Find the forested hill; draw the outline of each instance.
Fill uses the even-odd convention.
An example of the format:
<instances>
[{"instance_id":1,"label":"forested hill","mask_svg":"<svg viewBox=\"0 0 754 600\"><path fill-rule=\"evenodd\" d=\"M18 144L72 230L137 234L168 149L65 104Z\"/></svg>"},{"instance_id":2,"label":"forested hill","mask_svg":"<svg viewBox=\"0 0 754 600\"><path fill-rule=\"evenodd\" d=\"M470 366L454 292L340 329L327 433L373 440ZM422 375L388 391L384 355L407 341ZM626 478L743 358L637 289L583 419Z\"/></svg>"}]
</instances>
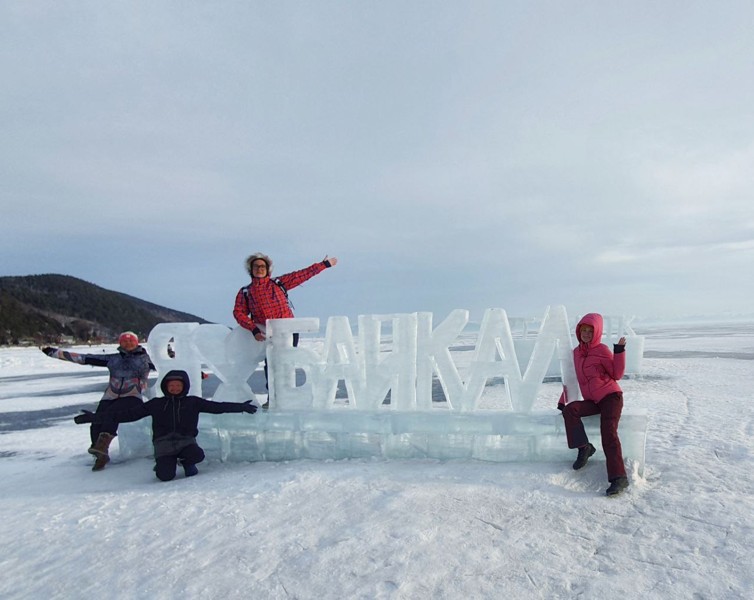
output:
<instances>
[{"instance_id":1,"label":"forested hill","mask_svg":"<svg viewBox=\"0 0 754 600\"><path fill-rule=\"evenodd\" d=\"M205 319L154 304L119 292L111 291L72 276L53 274L0 277L0 345L15 344L26 342L43 343L56 343L60 341L89 342L116 342L118 333L127 330L135 331L143 339L156 324L164 322L192 322L207 323Z\"/></svg>"}]
</instances>

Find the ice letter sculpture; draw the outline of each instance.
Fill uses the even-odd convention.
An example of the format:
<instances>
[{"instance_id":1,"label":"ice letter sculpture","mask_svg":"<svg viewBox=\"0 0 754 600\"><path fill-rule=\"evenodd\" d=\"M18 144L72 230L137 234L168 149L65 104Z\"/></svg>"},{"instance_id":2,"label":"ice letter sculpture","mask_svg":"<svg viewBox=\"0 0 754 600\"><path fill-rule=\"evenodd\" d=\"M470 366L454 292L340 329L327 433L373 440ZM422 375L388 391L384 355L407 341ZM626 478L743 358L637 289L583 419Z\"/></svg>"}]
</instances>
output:
<instances>
[{"instance_id":1,"label":"ice letter sculpture","mask_svg":"<svg viewBox=\"0 0 754 600\"><path fill-rule=\"evenodd\" d=\"M252 417L233 415L203 416L201 434L206 451L223 459L266 460L300 458L343 458L357 456L472 458L498 461L568 459L560 414L531 412L543 380L557 372L569 390L578 391L572 356L574 341L564 306L547 308L532 338L526 321L523 336L514 336L509 318L503 309L487 309L476 338L471 359L460 369L451 349L468 325L468 310L455 310L436 326L431 313L363 315L358 318L358 337L354 337L347 317L330 317L323 342L308 339L294 348L292 334L319 334L319 319L294 318L267 321L267 342L258 342L245 329L192 323L159 324L149 333L149 352L161 378L170 369L186 369L192 380L191 394L200 395L202 367L209 369L222 381L214 395L216 401L243 401L254 397L247 381L266 355L269 368L269 411L259 411ZM647 415L624 414L620 423L625 455L643 464ZM633 333L627 320L607 317L604 342L627 335L627 372L638 372L644 340ZM491 380L504 382L505 390L493 406L480 407L480 399ZM128 456L137 446L131 429L125 429L120 448ZM176 353L173 358L166 352L169 342ZM442 390L442 397L433 397L433 388ZM297 371L305 373L303 382L295 376ZM338 398L338 390L345 388L345 397ZM155 385L152 396L160 393Z\"/></svg>"}]
</instances>

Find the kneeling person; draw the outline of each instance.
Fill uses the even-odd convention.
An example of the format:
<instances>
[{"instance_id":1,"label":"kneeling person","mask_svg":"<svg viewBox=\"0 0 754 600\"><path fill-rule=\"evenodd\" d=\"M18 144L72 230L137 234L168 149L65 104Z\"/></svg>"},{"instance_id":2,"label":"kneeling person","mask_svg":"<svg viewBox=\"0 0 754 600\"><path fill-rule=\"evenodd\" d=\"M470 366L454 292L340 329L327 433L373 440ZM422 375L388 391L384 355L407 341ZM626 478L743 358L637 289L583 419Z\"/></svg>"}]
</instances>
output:
<instances>
[{"instance_id":1,"label":"kneeling person","mask_svg":"<svg viewBox=\"0 0 754 600\"><path fill-rule=\"evenodd\" d=\"M221 414L246 412L252 414L258 409L250 400L242 403L214 402L200 397L187 395L190 385L188 374L181 370L174 370L167 373L160 384L164 396L153 398L140 406L125 410L110 413L108 417L118 422L133 422L148 416L152 416L152 426L156 476L163 481L170 481L175 477L178 461L182 465L186 478L198 474L197 464L205 459L204 451L197 443L199 413ZM76 423L97 423L98 415L86 411L74 418Z\"/></svg>"}]
</instances>

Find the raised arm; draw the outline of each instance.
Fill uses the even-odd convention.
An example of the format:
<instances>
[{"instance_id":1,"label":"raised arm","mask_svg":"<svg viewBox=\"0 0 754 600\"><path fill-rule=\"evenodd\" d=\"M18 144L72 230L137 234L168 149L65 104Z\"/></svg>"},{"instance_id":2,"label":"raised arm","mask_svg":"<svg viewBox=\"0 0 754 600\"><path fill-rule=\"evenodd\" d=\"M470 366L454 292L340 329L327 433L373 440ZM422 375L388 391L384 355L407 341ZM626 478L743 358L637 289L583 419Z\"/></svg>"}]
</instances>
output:
<instances>
[{"instance_id":1,"label":"raised arm","mask_svg":"<svg viewBox=\"0 0 754 600\"><path fill-rule=\"evenodd\" d=\"M253 405L251 400L242 403L222 402L214 402L201 398L199 404L199 412L214 414L235 413L245 412L253 415L257 410L257 406Z\"/></svg>"},{"instance_id":2,"label":"raised arm","mask_svg":"<svg viewBox=\"0 0 754 600\"><path fill-rule=\"evenodd\" d=\"M326 256L323 260L303 269L283 275L279 278L286 289L291 289L300 285L309 279L320 273L326 269L336 265L339 260L335 257L330 257Z\"/></svg>"},{"instance_id":3,"label":"raised arm","mask_svg":"<svg viewBox=\"0 0 754 600\"><path fill-rule=\"evenodd\" d=\"M78 364L84 364L94 366L108 366L108 355L81 354L50 347L45 347L40 350L50 357Z\"/></svg>"},{"instance_id":4,"label":"raised arm","mask_svg":"<svg viewBox=\"0 0 754 600\"><path fill-rule=\"evenodd\" d=\"M625 350L625 338L621 338L618 344L614 344L614 352L612 353L607 350L601 362L609 376L616 381L621 379L625 372L626 357Z\"/></svg>"}]
</instances>

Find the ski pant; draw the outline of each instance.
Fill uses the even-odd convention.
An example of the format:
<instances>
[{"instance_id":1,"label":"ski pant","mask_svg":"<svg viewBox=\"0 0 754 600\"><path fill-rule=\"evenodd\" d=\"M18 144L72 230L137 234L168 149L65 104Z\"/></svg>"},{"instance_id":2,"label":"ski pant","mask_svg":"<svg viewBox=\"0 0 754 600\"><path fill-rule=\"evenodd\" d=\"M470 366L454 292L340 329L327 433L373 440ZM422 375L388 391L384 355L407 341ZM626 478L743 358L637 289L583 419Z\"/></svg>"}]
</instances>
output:
<instances>
[{"instance_id":1,"label":"ski pant","mask_svg":"<svg viewBox=\"0 0 754 600\"><path fill-rule=\"evenodd\" d=\"M266 385L266 389L268 389L268 366L266 358L265 357L264 368L264 372ZM298 333L294 333L292 337L293 337L292 345L297 348L299 340L299 335Z\"/></svg>"},{"instance_id":2,"label":"ski pant","mask_svg":"<svg viewBox=\"0 0 754 600\"><path fill-rule=\"evenodd\" d=\"M196 444L192 444L184 447L177 453L156 457L155 471L157 478L163 481L169 481L175 478L177 465L179 459L183 465L188 464L196 464L201 462L205 459L205 454L201 447Z\"/></svg>"},{"instance_id":3,"label":"ski pant","mask_svg":"<svg viewBox=\"0 0 754 600\"><path fill-rule=\"evenodd\" d=\"M562 412L565 423L566 434L569 448L580 448L589 442L581 417L600 414L600 427L603 450L605 454L608 480L611 481L619 477L626 477L621 445L618 434L618 426L623 406L623 393L611 393L598 403L589 400L573 402L566 405Z\"/></svg>"},{"instance_id":4,"label":"ski pant","mask_svg":"<svg viewBox=\"0 0 754 600\"><path fill-rule=\"evenodd\" d=\"M95 414L99 422L92 423L90 427L90 434L92 445L96 443L100 433L107 432L116 437L118 428L119 422L109 418L109 414L118 411L131 409L140 406L143 402L140 397L130 396L111 399L104 399L99 402Z\"/></svg>"}]
</instances>

